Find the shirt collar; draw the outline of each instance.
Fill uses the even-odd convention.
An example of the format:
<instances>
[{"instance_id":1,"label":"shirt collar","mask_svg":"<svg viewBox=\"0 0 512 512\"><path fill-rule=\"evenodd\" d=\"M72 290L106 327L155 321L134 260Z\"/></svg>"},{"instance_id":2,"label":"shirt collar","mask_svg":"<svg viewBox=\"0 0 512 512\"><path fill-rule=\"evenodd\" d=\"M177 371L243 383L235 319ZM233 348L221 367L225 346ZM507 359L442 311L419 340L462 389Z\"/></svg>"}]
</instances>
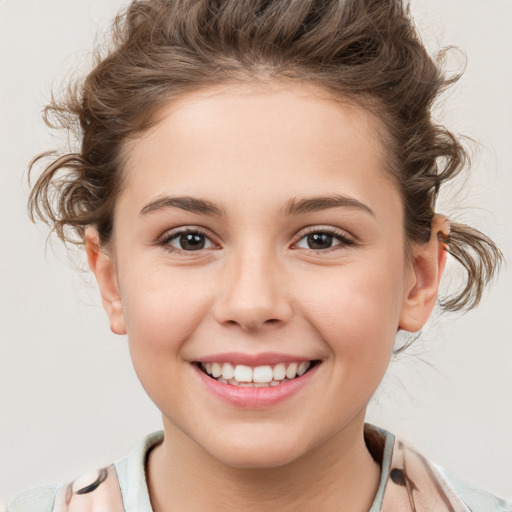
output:
<instances>
[{"instance_id":1,"label":"shirt collar","mask_svg":"<svg viewBox=\"0 0 512 512\"><path fill-rule=\"evenodd\" d=\"M143 438L133 449L128 456L115 462L115 466L118 476L124 505L126 512L152 511L146 480L145 468L147 456L150 450L163 440L164 435L163 431L156 431ZM394 435L378 427L365 423L365 440L369 450L376 461L381 467L380 480L376 495L369 512L380 512L389 475L394 443L395 439Z\"/></svg>"}]
</instances>

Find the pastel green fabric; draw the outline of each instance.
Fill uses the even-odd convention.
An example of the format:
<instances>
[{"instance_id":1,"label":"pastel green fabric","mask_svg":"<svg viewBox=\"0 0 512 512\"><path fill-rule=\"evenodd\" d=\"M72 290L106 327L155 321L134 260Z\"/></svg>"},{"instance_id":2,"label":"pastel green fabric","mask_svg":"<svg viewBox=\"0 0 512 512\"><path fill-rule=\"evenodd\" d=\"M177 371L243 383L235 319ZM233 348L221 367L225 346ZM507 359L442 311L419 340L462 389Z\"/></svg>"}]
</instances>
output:
<instances>
[{"instance_id":1,"label":"pastel green fabric","mask_svg":"<svg viewBox=\"0 0 512 512\"><path fill-rule=\"evenodd\" d=\"M472 487L451 476L438 466L430 462L417 452L395 438L393 434L372 425L365 425L365 437L368 448L381 467L381 475L377 492L369 512L425 512L433 510L440 512L512 512L512 502L501 499L486 491ZM130 454L108 467L75 480L71 484L40 487L21 493L10 501L5 512L152 512L145 476L145 462L148 452L163 439L163 431L157 431L147 436L137 444Z\"/></svg>"}]
</instances>

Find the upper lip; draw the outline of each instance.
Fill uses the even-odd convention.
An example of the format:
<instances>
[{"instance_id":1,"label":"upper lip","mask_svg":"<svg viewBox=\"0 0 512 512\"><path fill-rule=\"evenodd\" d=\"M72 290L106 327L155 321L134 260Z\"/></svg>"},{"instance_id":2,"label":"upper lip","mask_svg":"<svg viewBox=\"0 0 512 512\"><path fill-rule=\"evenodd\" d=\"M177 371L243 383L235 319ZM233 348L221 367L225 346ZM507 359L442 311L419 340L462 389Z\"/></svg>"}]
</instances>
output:
<instances>
[{"instance_id":1,"label":"upper lip","mask_svg":"<svg viewBox=\"0 0 512 512\"><path fill-rule=\"evenodd\" d=\"M207 355L196 359L193 362L202 363L226 362L235 365L244 365L254 367L266 365L273 365L281 363L287 363L309 361L316 360L313 358L296 355L270 352L254 354L231 352Z\"/></svg>"}]
</instances>

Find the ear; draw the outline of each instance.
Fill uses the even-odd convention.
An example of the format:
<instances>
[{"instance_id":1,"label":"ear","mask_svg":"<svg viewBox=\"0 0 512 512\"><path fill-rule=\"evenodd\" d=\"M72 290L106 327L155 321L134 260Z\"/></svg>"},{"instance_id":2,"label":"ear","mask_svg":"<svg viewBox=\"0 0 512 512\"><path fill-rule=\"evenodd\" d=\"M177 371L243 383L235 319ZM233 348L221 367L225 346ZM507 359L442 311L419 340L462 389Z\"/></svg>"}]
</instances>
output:
<instances>
[{"instance_id":1,"label":"ear","mask_svg":"<svg viewBox=\"0 0 512 512\"><path fill-rule=\"evenodd\" d=\"M443 216L436 214L432 221L430 240L424 244L416 244L413 248L413 277L406 291L407 295L405 299L400 317L399 328L411 332L419 331L425 325L433 310L436 302L440 281L446 264L448 247L445 241L448 239L450 231L449 221Z\"/></svg>"},{"instance_id":2,"label":"ear","mask_svg":"<svg viewBox=\"0 0 512 512\"><path fill-rule=\"evenodd\" d=\"M126 334L126 326L116 273L115 265L112 259L101 246L98 231L91 227L87 227L85 234L85 245L89 266L95 275L99 288L102 299L103 306L109 318L111 330L116 334Z\"/></svg>"}]
</instances>

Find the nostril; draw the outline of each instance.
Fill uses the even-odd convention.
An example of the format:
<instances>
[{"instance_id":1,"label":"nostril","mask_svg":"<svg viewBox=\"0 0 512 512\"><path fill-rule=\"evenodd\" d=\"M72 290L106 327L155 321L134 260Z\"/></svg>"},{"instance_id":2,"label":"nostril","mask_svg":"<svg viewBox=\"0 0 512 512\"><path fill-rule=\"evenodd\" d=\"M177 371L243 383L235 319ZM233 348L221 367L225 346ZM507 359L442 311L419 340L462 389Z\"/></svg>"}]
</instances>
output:
<instances>
[{"instance_id":1,"label":"nostril","mask_svg":"<svg viewBox=\"0 0 512 512\"><path fill-rule=\"evenodd\" d=\"M247 331L255 331L265 326L277 325L283 321L275 318L270 318L270 319L259 321L256 319L249 319L245 321L242 319L238 320L230 319L225 321L225 325L232 326L236 325L241 327Z\"/></svg>"}]
</instances>

